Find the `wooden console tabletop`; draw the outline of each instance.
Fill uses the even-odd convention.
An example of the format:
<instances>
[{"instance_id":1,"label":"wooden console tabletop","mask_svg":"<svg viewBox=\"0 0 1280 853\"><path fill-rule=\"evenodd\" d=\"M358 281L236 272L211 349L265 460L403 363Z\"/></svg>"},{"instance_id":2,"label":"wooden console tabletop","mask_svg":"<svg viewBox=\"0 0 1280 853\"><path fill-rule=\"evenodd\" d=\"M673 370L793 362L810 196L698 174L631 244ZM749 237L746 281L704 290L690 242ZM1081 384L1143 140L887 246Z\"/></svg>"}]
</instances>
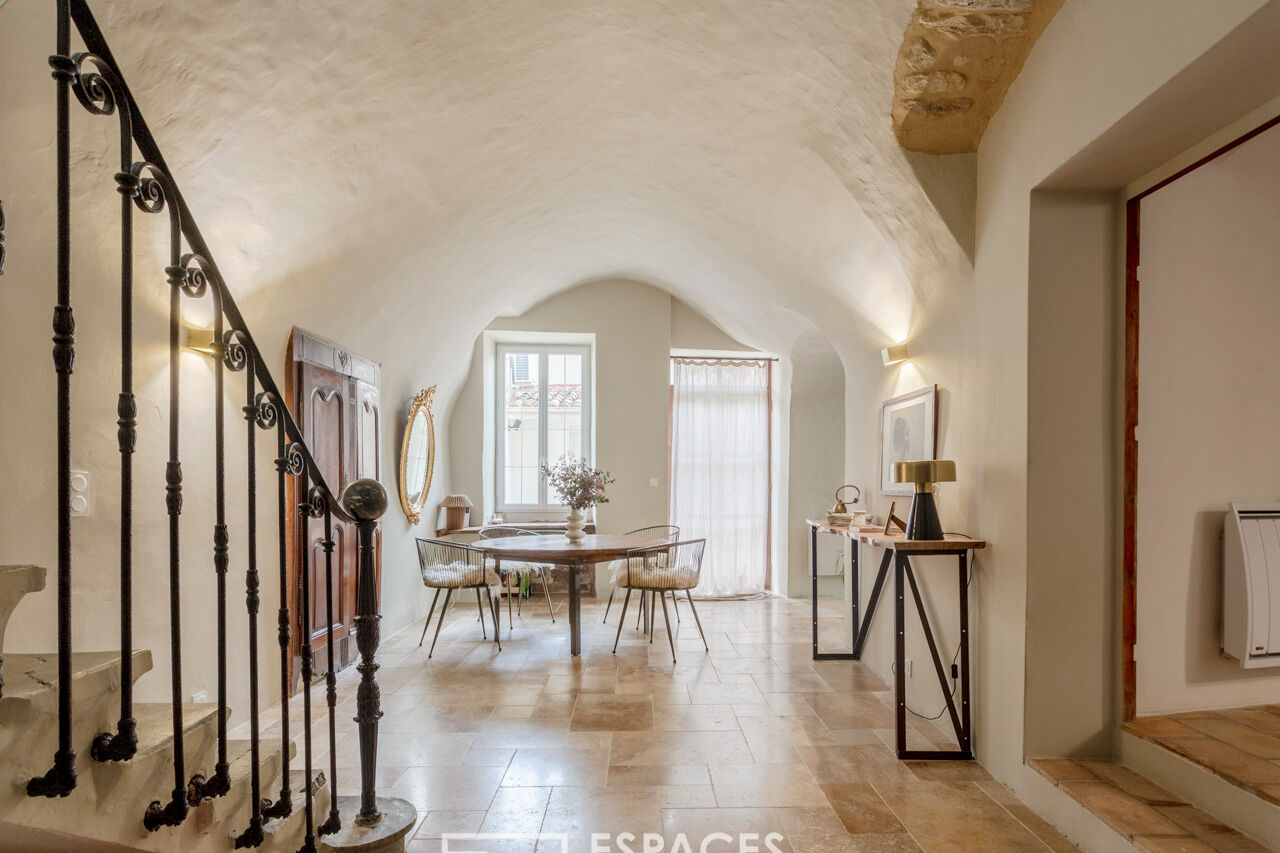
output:
<instances>
[{"instance_id":1,"label":"wooden console tabletop","mask_svg":"<svg viewBox=\"0 0 1280 853\"><path fill-rule=\"evenodd\" d=\"M986 541L948 534L944 540L908 540L898 531L885 535L883 526L834 527L822 519L806 519L806 523L817 531L839 536L843 536L861 543L900 552L925 554L933 552L953 552L959 550L980 550L986 547Z\"/></svg>"}]
</instances>

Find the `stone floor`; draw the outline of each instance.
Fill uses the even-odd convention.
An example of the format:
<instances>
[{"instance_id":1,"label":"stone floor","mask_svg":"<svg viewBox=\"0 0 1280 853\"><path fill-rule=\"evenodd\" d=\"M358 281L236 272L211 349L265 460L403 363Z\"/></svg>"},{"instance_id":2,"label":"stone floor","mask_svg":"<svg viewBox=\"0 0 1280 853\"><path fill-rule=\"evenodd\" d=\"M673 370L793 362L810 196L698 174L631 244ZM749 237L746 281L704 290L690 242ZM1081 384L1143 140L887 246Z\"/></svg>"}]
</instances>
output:
<instances>
[{"instance_id":1,"label":"stone floor","mask_svg":"<svg viewBox=\"0 0 1280 853\"><path fill-rule=\"evenodd\" d=\"M1163 716L1140 717L1123 726L1126 732L1158 744L1208 769L1235 785L1273 804L1280 805L1280 704L1231 709L1182 713Z\"/></svg>"},{"instance_id":2,"label":"stone floor","mask_svg":"<svg viewBox=\"0 0 1280 853\"><path fill-rule=\"evenodd\" d=\"M698 607L711 651L704 651L687 604L682 604L676 635L677 664L673 666L661 617L652 644L635 626L633 606L616 655L611 654L619 609L602 625L603 603L584 602L584 655L571 659L564 600L556 599L557 623L551 623L544 600L527 600L511 631L503 608L502 651L482 637L475 606L464 599L451 609L433 659L418 644L423 622L386 639L380 652L383 717L377 774L380 792L409 799L420 811L408 850L425 851L696 851L711 833L725 833L733 840L711 841L709 851L1012 851L1075 850L1068 842L973 762L898 762L891 750L893 722L887 685L860 663L810 660L808 603L781 599L702 603ZM353 793L357 787L358 745L351 721L353 672L341 676L337 757L339 794ZM322 689L316 695L315 765L328 768ZM921 744L947 742L938 728L913 719L911 738ZM449 833L497 834L505 838L445 842ZM835 606L823 618L833 639L841 633ZM591 834L604 833L608 839L593 848ZM662 836L644 847L645 833Z\"/></svg>"}]
</instances>

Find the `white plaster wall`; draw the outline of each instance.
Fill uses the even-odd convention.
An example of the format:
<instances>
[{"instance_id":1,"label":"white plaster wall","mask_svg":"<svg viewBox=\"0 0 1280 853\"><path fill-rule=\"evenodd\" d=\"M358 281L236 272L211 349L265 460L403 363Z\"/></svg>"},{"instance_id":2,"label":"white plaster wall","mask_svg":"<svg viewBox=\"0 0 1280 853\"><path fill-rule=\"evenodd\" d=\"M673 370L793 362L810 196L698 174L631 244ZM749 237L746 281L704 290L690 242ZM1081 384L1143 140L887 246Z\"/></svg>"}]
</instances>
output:
<instances>
[{"instance_id":1,"label":"white plaster wall","mask_svg":"<svg viewBox=\"0 0 1280 853\"><path fill-rule=\"evenodd\" d=\"M1142 238L1137 533L1138 662L1138 712L1143 714L1256 704L1272 701L1280 687L1276 670L1243 670L1236 661L1221 656L1221 542L1224 512L1231 501L1274 501L1280 498L1276 475L1280 461L1272 426L1280 415L1280 395L1270 377L1280 352L1273 326L1280 313L1280 297L1274 286L1280 251L1274 239L1274 224L1280 220L1280 133L1272 129L1142 200Z\"/></svg>"},{"instance_id":2,"label":"white plaster wall","mask_svg":"<svg viewBox=\"0 0 1280 853\"><path fill-rule=\"evenodd\" d=\"M844 369L835 351L820 333L812 331L800 335L791 353L792 372L789 441L789 491L787 516L788 596L805 599L811 596L808 518L820 518L834 504L834 493L845 471L845 384ZM845 597L844 580L834 575L837 554L841 555L841 567L847 575L849 567L848 540L842 537L819 536L819 597ZM847 496L851 499L855 493L850 490Z\"/></svg>"}]
</instances>

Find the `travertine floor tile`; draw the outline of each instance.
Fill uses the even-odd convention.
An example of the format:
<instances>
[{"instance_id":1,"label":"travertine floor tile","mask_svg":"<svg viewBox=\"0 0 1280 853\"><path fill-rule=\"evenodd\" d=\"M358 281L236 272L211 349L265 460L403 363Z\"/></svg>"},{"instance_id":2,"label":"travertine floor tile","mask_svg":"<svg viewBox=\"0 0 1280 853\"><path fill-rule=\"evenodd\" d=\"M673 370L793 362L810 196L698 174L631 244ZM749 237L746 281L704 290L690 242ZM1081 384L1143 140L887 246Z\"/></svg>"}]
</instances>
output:
<instances>
[{"instance_id":1,"label":"travertine floor tile","mask_svg":"<svg viewBox=\"0 0 1280 853\"><path fill-rule=\"evenodd\" d=\"M585 693L579 696L570 723L570 731L651 731L654 727L654 714L651 697L643 695L589 694Z\"/></svg>"},{"instance_id":2,"label":"travertine floor tile","mask_svg":"<svg viewBox=\"0 0 1280 853\"><path fill-rule=\"evenodd\" d=\"M870 783L854 782L850 783L827 783L820 787L849 834L872 834L906 831L888 806Z\"/></svg>"},{"instance_id":3,"label":"travertine floor tile","mask_svg":"<svg viewBox=\"0 0 1280 853\"><path fill-rule=\"evenodd\" d=\"M808 807L826 804L826 798L804 764L775 764L762 774L755 766L725 765L711 765L710 772L717 805L723 808L754 807Z\"/></svg>"},{"instance_id":4,"label":"travertine floor tile","mask_svg":"<svg viewBox=\"0 0 1280 853\"><path fill-rule=\"evenodd\" d=\"M547 787L568 786L590 786L594 788L603 788L607 782L608 752L600 749L533 748L517 750L502 780L502 786L543 786Z\"/></svg>"}]
</instances>

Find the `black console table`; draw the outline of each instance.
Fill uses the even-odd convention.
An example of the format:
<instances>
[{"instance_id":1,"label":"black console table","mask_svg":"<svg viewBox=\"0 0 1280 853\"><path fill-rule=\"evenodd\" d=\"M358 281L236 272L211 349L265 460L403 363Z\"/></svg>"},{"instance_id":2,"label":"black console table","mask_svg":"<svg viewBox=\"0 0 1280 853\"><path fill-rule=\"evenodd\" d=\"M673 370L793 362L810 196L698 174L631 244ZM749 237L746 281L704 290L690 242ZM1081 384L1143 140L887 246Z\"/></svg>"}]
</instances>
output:
<instances>
[{"instance_id":1,"label":"black console table","mask_svg":"<svg viewBox=\"0 0 1280 853\"><path fill-rule=\"evenodd\" d=\"M811 573L813 580L813 656L815 660L860 659L891 567L894 571L895 691L896 749L899 759L926 760L972 759L968 593L968 564L970 552L987 547L985 540L949 536L942 540L907 540L899 535L887 535L877 529L857 528L833 528L824 521L810 519L811 545ZM906 598L908 589L914 602L957 739L958 748L954 750L909 750L906 746L906 699L905 648ZM817 646L817 535L820 531L849 538L852 542L852 614L854 630L853 650L849 653L819 653ZM948 686L948 675L938 651L911 562L912 556L953 556L957 558L959 597L960 646L959 682L959 708ZM860 619L859 566L858 553L860 543L882 548L884 552L870 596L865 617Z\"/></svg>"}]
</instances>

